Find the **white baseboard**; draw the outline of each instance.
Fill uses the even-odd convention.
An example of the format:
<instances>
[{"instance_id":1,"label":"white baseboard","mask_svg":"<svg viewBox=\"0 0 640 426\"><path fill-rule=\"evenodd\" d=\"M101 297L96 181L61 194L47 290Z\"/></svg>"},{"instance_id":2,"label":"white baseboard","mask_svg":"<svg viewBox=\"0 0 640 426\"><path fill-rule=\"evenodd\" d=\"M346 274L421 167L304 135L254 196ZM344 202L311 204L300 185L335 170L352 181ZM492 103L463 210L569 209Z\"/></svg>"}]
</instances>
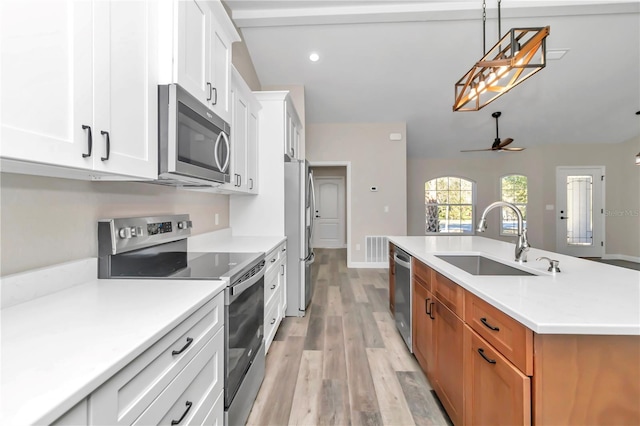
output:
<instances>
[{"instance_id":1,"label":"white baseboard","mask_svg":"<svg viewBox=\"0 0 640 426\"><path fill-rule=\"evenodd\" d=\"M387 269L388 267L388 262L349 262L347 266L349 267L347 268L363 268L361 269L374 268Z\"/></svg>"},{"instance_id":2,"label":"white baseboard","mask_svg":"<svg viewBox=\"0 0 640 426\"><path fill-rule=\"evenodd\" d=\"M623 260L633 262L640 263L640 257L633 256L621 254L604 254L601 259L618 260Z\"/></svg>"}]
</instances>

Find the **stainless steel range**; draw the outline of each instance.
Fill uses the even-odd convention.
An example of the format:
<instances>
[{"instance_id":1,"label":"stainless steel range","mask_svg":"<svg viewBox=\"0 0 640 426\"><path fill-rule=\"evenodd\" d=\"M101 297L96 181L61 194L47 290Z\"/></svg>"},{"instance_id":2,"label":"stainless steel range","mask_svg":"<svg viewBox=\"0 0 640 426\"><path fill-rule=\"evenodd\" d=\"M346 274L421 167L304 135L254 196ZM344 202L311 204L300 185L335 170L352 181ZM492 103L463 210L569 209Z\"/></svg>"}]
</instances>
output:
<instances>
[{"instance_id":1,"label":"stainless steel range","mask_svg":"<svg viewBox=\"0 0 640 426\"><path fill-rule=\"evenodd\" d=\"M225 403L225 425L244 425L264 377L265 360L264 339L264 278L265 266L264 253L187 252L187 241L192 225L188 215L165 216L109 219L98 221L98 236L99 250L98 277L103 279L128 278L145 279L206 280L222 279L228 282L225 291L225 381L224 387Z\"/></svg>"}]
</instances>

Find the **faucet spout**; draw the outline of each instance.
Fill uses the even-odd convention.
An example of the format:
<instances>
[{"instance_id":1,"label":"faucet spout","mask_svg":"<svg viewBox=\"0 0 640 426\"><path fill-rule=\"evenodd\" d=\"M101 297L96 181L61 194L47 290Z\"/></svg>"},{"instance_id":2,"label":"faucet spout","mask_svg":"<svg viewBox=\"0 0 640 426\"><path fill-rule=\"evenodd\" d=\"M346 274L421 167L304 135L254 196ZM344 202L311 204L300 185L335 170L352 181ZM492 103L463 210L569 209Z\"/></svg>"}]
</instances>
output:
<instances>
[{"instance_id":1,"label":"faucet spout","mask_svg":"<svg viewBox=\"0 0 640 426\"><path fill-rule=\"evenodd\" d=\"M483 232L487 229L486 220L487 213L497 207L507 207L513 210L517 217L517 232L518 238L515 249L515 261L527 262L527 253L530 247L527 237L527 231L524 227L524 223L521 211L517 208L514 204L502 201L497 201L487 206L485 209L478 224L477 231L479 232Z\"/></svg>"}]
</instances>

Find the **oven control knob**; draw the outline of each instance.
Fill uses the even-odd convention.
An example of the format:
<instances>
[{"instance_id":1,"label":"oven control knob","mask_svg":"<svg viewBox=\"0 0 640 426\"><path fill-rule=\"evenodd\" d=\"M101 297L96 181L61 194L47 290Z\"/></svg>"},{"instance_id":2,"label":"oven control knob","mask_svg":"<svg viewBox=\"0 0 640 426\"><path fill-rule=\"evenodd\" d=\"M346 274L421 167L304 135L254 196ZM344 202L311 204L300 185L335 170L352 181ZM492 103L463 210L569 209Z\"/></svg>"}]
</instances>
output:
<instances>
[{"instance_id":1,"label":"oven control knob","mask_svg":"<svg viewBox=\"0 0 640 426\"><path fill-rule=\"evenodd\" d=\"M183 230L187 229L192 227L192 222L190 221L181 221L177 223L178 229Z\"/></svg>"},{"instance_id":2,"label":"oven control knob","mask_svg":"<svg viewBox=\"0 0 640 426\"><path fill-rule=\"evenodd\" d=\"M131 238L131 229L129 228L120 228L118 234L121 239L124 239Z\"/></svg>"}]
</instances>

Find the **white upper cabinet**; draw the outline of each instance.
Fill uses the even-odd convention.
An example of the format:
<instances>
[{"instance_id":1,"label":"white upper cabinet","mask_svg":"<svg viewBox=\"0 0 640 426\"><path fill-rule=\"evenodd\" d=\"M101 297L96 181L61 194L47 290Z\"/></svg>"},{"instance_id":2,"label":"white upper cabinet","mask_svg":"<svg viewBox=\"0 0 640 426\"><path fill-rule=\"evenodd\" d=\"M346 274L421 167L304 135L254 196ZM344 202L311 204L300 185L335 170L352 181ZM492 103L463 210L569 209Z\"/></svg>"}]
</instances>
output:
<instances>
[{"instance_id":1,"label":"white upper cabinet","mask_svg":"<svg viewBox=\"0 0 640 426\"><path fill-rule=\"evenodd\" d=\"M223 185L217 189L218 192L258 194L258 115L261 107L253 93L237 71L232 67L231 87L230 94L232 118L231 123L231 165L230 170L231 182Z\"/></svg>"},{"instance_id":2,"label":"white upper cabinet","mask_svg":"<svg viewBox=\"0 0 640 426\"><path fill-rule=\"evenodd\" d=\"M11 1L2 3L1 23L0 27L2 43L1 47L2 81L0 96L2 106L0 154L3 158L83 168L92 167L92 158L82 156L88 152L89 128L93 125L92 103L92 36L93 32L91 3L72 1L31 2L27 1Z\"/></svg>"},{"instance_id":3,"label":"white upper cabinet","mask_svg":"<svg viewBox=\"0 0 640 426\"><path fill-rule=\"evenodd\" d=\"M177 46L177 56L175 81L191 94L205 103L211 100L210 63L211 51L209 39L209 31L212 26L211 22L212 14L205 1L186 0L188 1L177 1L177 34L175 42Z\"/></svg>"},{"instance_id":4,"label":"white upper cabinet","mask_svg":"<svg viewBox=\"0 0 640 426\"><path fill-rule=\"evenodd\" d=\"M157 174L157 81L155 74L157 59L157 21L155 1L96 2L72 0L43 2L4 2L2 13L2 142L0 154L4 171L28 173L75 178L115 180L126 179L155 179Z\"/></svg>"},{"instance_id":5,"label":"white upper cabinet","mask_svg":"<svg viewBox=\"0 0 640 426\"><path fill-rule=\"evenodd\" d=\"M237 32L220 1L185 0L176 1L172 10L167 10L161 15L166 22L160 27L172 29L175 20L177 29L174 40L170 40L165 46L175 46L170 55L165 52L163 65L172 69L166 83L177 83L206 105L227 122L231 122L230 81L231 53L231 43L241 40ZM162 7L166 8L172 4L167 3ZM175 10L175 17L170 17Z\"/></svg>"},{"instance_id":6,"label":"white upper cabinet","mask_svg":"<svg viewBox=\"0 0 640 426\"><path fill-rule=\"evenodd\" d=\"M297 113L290 98L288 98L284 103L284 110L285 120L284 124L285 128L284 131L285 135L284 142L284 153L290 157L298 159L300 158L299 152L300 134L302 126Z\"/></svg>"},{"instance_id":7,"label":"white upper cabinet","mask_svg":"<svg viewBox=\"0 0 640 426\"><path fill-rule=\"evenodd\" d=\"M152 179L157 179L157 154L158 150L157 123L158 90L157 85L157 38L152 36L157 33L157 9L154 5L155 0L133 0L129 1L97 1L94 7L96 19L95 50L102 53L96 56L94 92L96 96L94 110L96 135L98 154L94 156L95 169L123 174L131 174Z\"/></svg>"}]
</instances>

